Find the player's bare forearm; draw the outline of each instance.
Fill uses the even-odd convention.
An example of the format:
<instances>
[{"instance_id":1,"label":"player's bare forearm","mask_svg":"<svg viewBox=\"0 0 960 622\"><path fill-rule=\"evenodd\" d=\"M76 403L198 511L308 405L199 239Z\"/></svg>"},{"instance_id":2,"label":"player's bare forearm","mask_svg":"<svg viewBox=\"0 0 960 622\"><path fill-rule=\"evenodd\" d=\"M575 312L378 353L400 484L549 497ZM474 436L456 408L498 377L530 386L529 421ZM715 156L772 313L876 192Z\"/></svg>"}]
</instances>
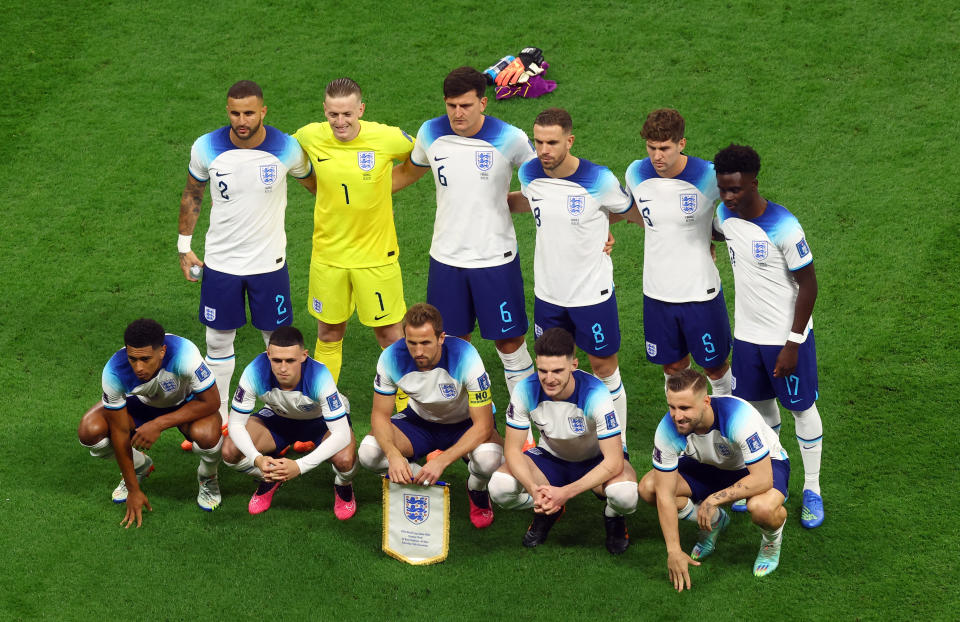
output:
<instances>
[{"instance_id":1,"label":"player's bare forearm","mask_svg":"<svg viewBox=\"0 0 960 622\"><path fill-rule=\"evenodd\" d=\"M676 470L668 472L654 471L654 483L656 495L658 517L665 543L668 553L682 550L680 546L676 494L677 479L679 476Z\"/></svg>"},{"instance_id":2,"label":"player's bare forearm","mask_svg":"<svg viewBox=\"0 0 960 622\"><path fill-rule=\"evenodd\" d=\"M533 496L537 486L529 467L528 463L523 454L523 445L527 437L527 431L514 428L507 426L504 442L504 455L506 464L511 474L524 488L527 492Z\"/></svg>"},{"instance_id":3,"label":"player's bare forearm","mask_svg":"<svg viewBox=\"0 0 960 622\"><path fill-rule=\"evenodd\" d=\"M798 284L798 295L795 304L792 332L803 334L813 310L818 292L818 285L813 264L812 262L806 266L792 273Z\"/></svg>"},{"instance_id":4,"label":"player's bare forearm","mask_svg":"<svg viewBox=\"0 0 960 622\"><path fill-rule=\"evenodd\" d=\"M125 407L118 410L106 410L106 414L111 442L117 463L128 491L139 490L139 484L133 463L132 450L130 439L129 416Z\"/></svg>"},{"instance_id":5,"label":"player's bare forearm","mask_svg":"<svg viewBox=\"0 0 960 622\"><path fill-rule=\"evenodd\" d=\"M507 199L508 206L511 213L519 213L530 212L531 208L528 200L520 191L512 191L508 192Z\"/></svg>"},{"instance_id":6,"label":"player's bare forearm","mask_svg":"<svg viewBox=\"0 0 960 622\"><path fill-rule=\"evenodd\" d=\"M643 226L644 222L643 218L638 208L636 203L633 203L629 210L621 214L610 214L610 223L618 222L624 220Z\"/></svg>"},{"instance_id":7,"label":"player's bare forearm","mask_svg":"<svg viewBox=\"0 0 960 622\"><path fill-rule=\"evenodd\" d=\"M214 384L203 392L196 394L194 399L186 402L178 409L154 419L166 429L196 421L217 412L220 405L220 396L218 386Z\"/></svg>"},{"instance_id":8,"label":"player's bare forearm","mask_svg":"<svg viewBox=\"0 0 960 622\"><path fill-rule=\"evenodd\" d=\"M315 172L311 172L309 176L305 178L296 178L298 183L309 191L313 195L315 196L317 192L317 182Z\"/></svg>"},{"instance_id":9,"label":"player's bare forearm","mask_svg":"<svg viewBox=\"0 0 960 622\"><path fill-rule=\"evenodd\" d=\"M464 456L482 443L488 440L494 430L491 404L483 406L471 406L469 410L473 424L460 438L454 445L444 451L442 456L450 464Z\"/></svg>"},{"instance_id":10,"label":"player's bare forearm","mask_svg":"<svg viewBox=\"0 0 960 622\"><path fill-rule=\"evenodd\" d=\"M187 181L181 197L178 230L181 235L192 235L201 212L202 201L206 186L206 182L200 182L188 174Z\"/></svg>"},{"instance_id":11,"label":"player's bare forearm","mask_svg":"<svg viewBox=\"0 0 960 622\"><path fill-rule=\"evenodd\" d=\"M394 193L414 183L422 177L429 168L415 165L410 159L408 159L398 166L394 166L392 172L392 186L391 191Z\"/></svg>"},{"instance_id":12,"label":"player's bare forearm","mask_svg":"<svg viewBox=\"0 0 960 622\"><path fill-rule=\"evenodd\" d=\"M747 466L748 474L727 488L718 491L708 496L700 505L707 504L714 506L726 505L742 499L746 499L770 490L773 486L772 459L768 456Z\"/></svg>"},{"instance_id":13,"label":"player's bare forearm","mask_svg":"<svg viewBox=\"0 0 960 622\"><path fill-rule=\"evenodd\" d=\"M622 447L619 436L614 436L600 441L600 446L603 457L602 461L580 478L569 485L573 496L597 487L608 481L623 471L623 458Z\"/></svg>"},{"instance_id":14,"label":"player's bare forearm","mask_svg":"<svg viewBox=\"0 0 960 622\"><path fill-rule=\"evenodd\" d=\"M395 396L376 393L374 395L371 416L371 431L387 459L394 459L399 456L403 457L393 441L393 426L391 422L391 414L393 410Z\"/></svg>"}]
</instances>

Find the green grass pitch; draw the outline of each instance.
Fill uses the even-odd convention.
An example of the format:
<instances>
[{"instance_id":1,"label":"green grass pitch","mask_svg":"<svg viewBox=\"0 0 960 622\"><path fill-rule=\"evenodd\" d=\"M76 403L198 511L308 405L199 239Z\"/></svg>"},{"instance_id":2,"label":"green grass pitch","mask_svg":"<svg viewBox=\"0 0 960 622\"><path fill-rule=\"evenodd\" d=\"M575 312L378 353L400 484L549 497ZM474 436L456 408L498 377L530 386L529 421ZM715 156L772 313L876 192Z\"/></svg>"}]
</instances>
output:
<instances>
[{"instance_id":1,"label":"green grass pitch","mask_svg":"<svg viewBox=\"0 0 960 622\"><path fill-rule=\"evenodd\" d=\"M301 1L40 3L9 0L0 3L2 204L0 279L6 308L0 316L0 619L401 619L596 619L951 620L960 616L956 543L957 435L949 426L958 412L958 212L960 8L944 2L761 2L747 0L641 3L420 2L327 4ZM491 101L488 112L529 131L540 109L562 105L574 118L575 154L609 166L621 179L628 163L646 154L638 131L649 109L670 105L687 117L688 153L707 158L732 141L752 144L762 156L761 191L798 215L815 256L820 290L815 312L825 436L822 478L827 517L823 527L809 532L799 526L800 461L789 414L781 436L795 463L780 569L761 581L749 572L761 538L749 520L738 514L712 557L693 571L693 591L677 595L666 579L665 552L654 509L641 507L628 521L633 546L617 559L603 549L600 503L585 497L574 500L544 546L531 552L519 546L529 515L499 510L494 526L480 533L468 525L463 466L454 466L449 560L434 567L409 567L380 552L380 484L370 472L357 476L358 515L342 525L332 516L332 477L326 467L283 488L269 513L252 518L245 510L253 482L222 467L223 508L210 515L195 507L194 457L180 454L177 432L168 432L151 453L158 468L144 487L154 507L141 530L121 530L122 509L108 500L119 475L115 463L91 459L76 443L78 417L99 398L99 374L130 320L145 315L203 346L196 308L199 290L180 276L175 248L178 206L192 140L225 123L224 92L237 79L252 78L264 86L269 123L288 132L322 116L322 87L335 76L350 75L364 87L368 119L401 126L413 135L424 120L442 114L441 79L453 66L485 66L527 44L543 48L558 90L540 100ZM639 472L648 468L653 429L665 410L660 369L645 362L640 315L643 232L627 223L615 225L614 261L623 334L621 368L629 400L629 445ZM395 197L407 303L423 300L434 209L432 181L426 178ZM290 183L287 229L297 324L313 344L315 324L305 310L313 198ZM370 330L350 322L340 387L350 397L357 436L368 431L372 375L379 350ZM532 284L533 224L529 214L514 217L528 284ZM237 335L238 373L263 345L249 326ZM493 346L480 342L501 406L508 402ZM734 283L721 252L721 274L732 306ZM209 199L193 246L201 251ZM696 532L686 523L680 535L688 551Z\"/></svg>"}]
</instances>

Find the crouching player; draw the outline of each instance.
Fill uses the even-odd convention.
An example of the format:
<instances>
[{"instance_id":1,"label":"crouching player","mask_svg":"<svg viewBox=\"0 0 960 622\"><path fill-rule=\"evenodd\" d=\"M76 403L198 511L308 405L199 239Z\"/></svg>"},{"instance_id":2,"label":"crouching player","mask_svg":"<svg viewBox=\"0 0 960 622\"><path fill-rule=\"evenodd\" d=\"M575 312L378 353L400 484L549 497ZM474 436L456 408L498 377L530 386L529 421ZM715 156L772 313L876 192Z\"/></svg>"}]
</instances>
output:
<instances>
[{"instance_id":1,"label":"crouching player","mask_svg":"<svg viewBox=\"0 0 960 622\"><path fill-rule=\"evenodd\" d=\"M639 493L643 500L656 507L668 554L667 560L670 579L678 591L692 586L687 566L694 565L714 551L719 535L731 521L722 507L744 498L753 522L761 528L762 544L753 568L754 576L764 576L774 571L779 561L783 529L787 514L784 505L790 471L788 456L779 443L777 435L763 420L759 412L744 400L730 396L708 396L706 376L689 368L667 378L666 397L669 410L656 429L652 469L640 480ZM699 538L689 557L680 549L677 518L699 523Z\"/></svg>"},{"instance_id":2,"label":"crouching player","mask_svg":"<svg viewBox=\"0 0 960 622\"><path fill-rule=\"evenodd\" d=\"M606 533L606 547L611 554L622 554L629 546L624 514L634 513L638 500L635 471L626 459L621 444L621 431L609 390L601 380L578 369L573 336L563 328L555 327L545 331L534 344L536 375L525 378L515 387L507 413L507 426L504 450L506 462L492 477L489 485L491 497L497 504L510 509L534 508L534 519L522 540L524 546L535 547L545 541L552 526L562 513L565 502L588 489L607 498L603 513ZM521 452L531 421L539 430L539 446Z\"/></svg>"},{"instance_id":3,"label":"crouching player","mask_svg":"<svg viewBox=\"0 0 960 622\"><path fill-rule=\"evenodd\" d=\"M233 398L229 419L229 436L223 445L223 459L227 465L261 481L248 506L250 514L259 514L269 509L275 493L283 483L309 471L327 459L331 461L334 474L334 513L339 520L347 520L357 511L352 481L357 468L355 442L349 417L349 406L338 391L331 374L324 365L309 357L300 331L292 326L284 326L276 329L270 336L266 352L259 355L244 370ZM313 442L316 448L296 460L273 457L296 441ZM254 414L257 398L266 406Z\"/></svg>"},{"instance_id":4,"label":"crouching player","mask_svg":"<svg viewBox=\"0 0 960 622\"><path fill-rule=\"evenodd\" d=\"M382 352L378 362L371 418L371 433L362 440L358 451L361 465L378 473L388 473L391 481L429 485L436 483L449 465L462 458L468 459L468 489L471 523L477 528L489 527L494 517L487 489L488 480L503 461L502 440L494 425L489 377L477 351L469 342L444 334L441 314L433 305L418 303L409 308L403 319L404 339L397 341ZM407 407L392 417L395 395L400 388L409 398ZM408 461L419 460L438 448L443 452L422 467Z\"/></svg>"},{"instance_id":5,"label":"crouching player","mask_svg":"<svg viewBox=\"0 0 960 622\"><path fill-rule=\"evenodd\" d=\"M151 448L165 429L177 427L186 439L192 441L193 452L200 455L198 505L202 510L213 511L221 502L217 472L222 442L219 413L219 393L213 376L196 346L186 339L165 332L162 326L154 320L143 318L129 324L124 333L125 346L111 357L102 373L103 399L82 416L78 431L80 443L95 457L107 458L115 454L123 479L113 492L113 503L126 503L126 514L121 524L142 526L142 508L153 510L139 483L154 470L152 459L144 453Z\"/></svg>"}]
</instances>

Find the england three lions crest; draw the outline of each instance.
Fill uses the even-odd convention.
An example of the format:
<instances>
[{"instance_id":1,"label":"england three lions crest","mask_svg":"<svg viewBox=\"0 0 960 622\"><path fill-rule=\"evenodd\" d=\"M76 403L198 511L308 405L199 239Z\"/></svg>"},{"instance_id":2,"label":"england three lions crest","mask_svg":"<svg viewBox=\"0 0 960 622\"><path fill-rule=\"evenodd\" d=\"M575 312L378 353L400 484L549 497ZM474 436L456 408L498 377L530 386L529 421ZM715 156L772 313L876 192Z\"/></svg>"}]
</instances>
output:
<instances>
[{"instance_id":1,"label":"england three lions crest","mask_svg":"<svg viewBox=\"0 0 960 622\"><path fill-rule=\"evenodd\" d=\"M404 495L404 515L407 520L416 525L423 523L429 517L430 511L430 498L426 495L405 494Z\"/></svg>"},{"instance_id":2,"label":"england three lions crest","mask_svg":"<svg viewBox=\"0 0 960 622\"><path fill-rule=\"evenodd\" d=\"M272 186L277 180L278 175L277 164L272 164L270 165L262 165L259 167L260 179L263 184L267 186Z\"/></svg>"},{"instance_id":3,"label":"england three lions crest","mask_svg":"<svg viewBox=\"0 0 960 622\"><path fill-rule=\"evenodd\" d=\"M764 240L754 240L752 243L752 254L757 261L762 262L768 258L769 254L769 243Z\"/></svg>"},{"instance_id":4,"label":"england three lions crest","mask_svg":"<svg viewBox=\"0 0 960 622\"><path fill-rule=\"evenodd\" d=\"M583 434L586 430L586 423L584 418L580 416L573 416L568 418L568 422L571 430L576 434Z\"/></svg>"},{"instance_id":5,"label":"england three lions crest","mask_svg":"<svg viewBox=\"0 0 960 622\"><path fill-rule=\"evenodd\" d=\"M442 396L447 399L454 399L457 395L457 391L456 386L452 383L439 383L439 390Z\"/></svg>"},{"instance_id":6,"label":"england three lions crest","mask_svg":"<svg viewBox=\"0 0 960 622\"><path fill-rule=\"evenodd\" d=\"M570 214L574 216L578 216L582 214L585 208L585 197L581 195L569 195L567 198L567 209Z\"/></svg>"},{"instance_id":7,"label":"england three lions crest","mask_svg":"<svg viewBox=\"0 0 960 622\"><path fill-rule=\"evenodd\" d=\"M475 156L476 167L481 171L488 171L492 168L493 162L493 150L477 150Z\"/></svg>"},{"instance_id":8,"label":"england three lions crest","mask_svg":"<svg viewBox=\"0 0 960 622\"><path fill-rule=\"evenodd\" d=\"M363 171L368 172L372 170L375 166L375 151L359 151L357 154L359 168Z\"/></svg>"},{"instance_id":9,"label":"england three lions crest","mask_svg":"<svg viewBox=\"0 0 960 622\"><path fill-rule=\"evenodd\" d=\"M680 195L680 207L683 214L688 215L695 213L698 207L697 193L684 193Z\"/></svg>"}]
</instances>

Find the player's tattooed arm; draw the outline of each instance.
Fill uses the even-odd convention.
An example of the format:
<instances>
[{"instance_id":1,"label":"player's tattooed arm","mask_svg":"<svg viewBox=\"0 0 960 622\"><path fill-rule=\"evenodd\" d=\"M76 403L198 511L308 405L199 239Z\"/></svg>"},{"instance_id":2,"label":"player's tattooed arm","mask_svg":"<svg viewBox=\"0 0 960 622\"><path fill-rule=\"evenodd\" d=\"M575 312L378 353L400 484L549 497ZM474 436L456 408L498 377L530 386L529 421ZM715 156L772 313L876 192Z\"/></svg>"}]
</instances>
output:
<instances>
[{"instance_id":1,"label":"player's tattooed arm","mask_svg":"<svg viewBox=\"0 0 960 622\"><path fill-rule=\"evenodd\" d=\"M182 194L180 204L180 210L178 228L179 233L183 235L192 235L201 211L202 200L206 187L206 182L197 181L193 176L188 174L187 181Z\"/></svg>"}]
</instances>

